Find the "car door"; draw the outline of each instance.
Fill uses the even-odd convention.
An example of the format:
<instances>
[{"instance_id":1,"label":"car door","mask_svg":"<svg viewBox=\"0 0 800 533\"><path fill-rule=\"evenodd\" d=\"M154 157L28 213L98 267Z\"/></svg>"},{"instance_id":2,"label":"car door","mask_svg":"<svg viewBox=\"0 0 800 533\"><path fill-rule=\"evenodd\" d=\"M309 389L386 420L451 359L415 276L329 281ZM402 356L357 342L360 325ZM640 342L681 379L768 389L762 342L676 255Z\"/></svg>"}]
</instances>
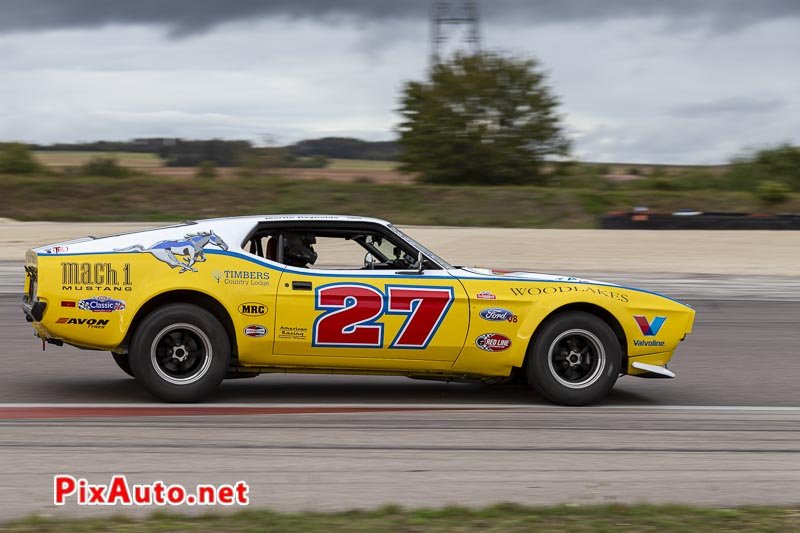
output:
<instances>
[{"instance_id":1,"label":"car door","mask_svg":"<svg viewBox=\"0 0 800 533\"><path fill-rule=\"evenodd\" d=\"M468 297L460 282L443 269L428 269L421 272L409 269L366 270L362 269L296 268L288 267L281 275L277 293L274 355L312 356L327 359L323 364L336 365L335 358L359 358L454 362L461 351L469 324Z\"/></svg>"}]
</instances>

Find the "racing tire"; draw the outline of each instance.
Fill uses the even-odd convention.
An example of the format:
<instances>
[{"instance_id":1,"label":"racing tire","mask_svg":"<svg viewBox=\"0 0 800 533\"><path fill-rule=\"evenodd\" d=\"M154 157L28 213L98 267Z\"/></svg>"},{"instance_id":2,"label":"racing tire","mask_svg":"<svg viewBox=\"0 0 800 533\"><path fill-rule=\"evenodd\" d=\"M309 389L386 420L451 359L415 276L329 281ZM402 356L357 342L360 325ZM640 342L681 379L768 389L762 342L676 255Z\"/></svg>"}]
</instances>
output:
<instances>
[{"instance_id":1,"label":"racing tire","mask_svg":"<svg viewBox=\"0 0 800 533\"><path fill-rule=\"evenodd\" d=\"M217 387L227 374L231 358L230 341L224 328L217 318L203 308L189 304L179 303L162 307L149 314L138 327L133 337L129 352L131 366L135 376L148 391L161 400L178 403L195 402L201 400Z\"/></svg>"},{"instance_id":2,"label":"racing tire","mask_svg":"<svg viewBox=\"0 0 800 533\"><path fill-rule=\"evenodd\" d=\"M543 324L530 348L525 366L528 382L534 390L550 401L562 405L577 406L590 404L606 396L618 378L622 355L619 341L611 327L597 316L584 312L568 312L554 317Z\"/></svg>"},{"instance_id":3,"label":"racing tire","mask_svg":"<svg viewBox=\"0 0 800 533\"><path fill-rule=\"evenodd\" d=\"M120 369L131 377L135 377L131 368L130 362L128 354L122 354L111 352L113 359L117 365Z\"/></svg>"}]
</instances>

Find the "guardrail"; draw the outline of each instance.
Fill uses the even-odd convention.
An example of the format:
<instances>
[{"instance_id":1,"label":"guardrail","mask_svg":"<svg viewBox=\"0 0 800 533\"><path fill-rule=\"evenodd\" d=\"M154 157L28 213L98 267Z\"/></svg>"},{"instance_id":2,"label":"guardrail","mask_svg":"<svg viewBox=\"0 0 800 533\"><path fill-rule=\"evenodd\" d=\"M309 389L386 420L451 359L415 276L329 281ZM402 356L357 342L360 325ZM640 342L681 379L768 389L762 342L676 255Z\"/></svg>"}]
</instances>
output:
<instances>
[{"instance_id":1,"label":"guardrail","mask_svg":"<svg viewBox=\"0 0 800 533\"><path fill-rule=\"evenodd\" d=\"M715 230L800 230L800 214L771 214L698 212L686 213L616 212L602 215L599 226L603 229L638 229L687 230L692 229Z\"/></svg>"}]
</instances>

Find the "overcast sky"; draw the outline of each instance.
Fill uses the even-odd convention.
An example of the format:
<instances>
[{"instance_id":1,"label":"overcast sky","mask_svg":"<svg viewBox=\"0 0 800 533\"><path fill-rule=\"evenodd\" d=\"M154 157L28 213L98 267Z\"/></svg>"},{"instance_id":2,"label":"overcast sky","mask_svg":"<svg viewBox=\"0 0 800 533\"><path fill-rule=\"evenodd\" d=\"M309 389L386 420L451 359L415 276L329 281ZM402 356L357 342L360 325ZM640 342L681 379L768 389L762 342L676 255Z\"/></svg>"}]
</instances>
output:
<instances>
[{"instance_id":1,"label":"overcast sky","mask_svg":"<svg viewBox=\"0 0 800 533\"><path fill-rule=\"evenodd\" d=\"M137 137L232 138L283 144L318 136L355 136L371 140L393 140L398 95L404 81L423 78L429 56L429 0L0 0L0 139L42 143L89 140L123 140ZM484 0L480 3L483 49L536 57L542 64L559 98L577 158L595 161L714 164L746 150L785 142L800 143L800 0Z\"/></svg>"}]
</instances>

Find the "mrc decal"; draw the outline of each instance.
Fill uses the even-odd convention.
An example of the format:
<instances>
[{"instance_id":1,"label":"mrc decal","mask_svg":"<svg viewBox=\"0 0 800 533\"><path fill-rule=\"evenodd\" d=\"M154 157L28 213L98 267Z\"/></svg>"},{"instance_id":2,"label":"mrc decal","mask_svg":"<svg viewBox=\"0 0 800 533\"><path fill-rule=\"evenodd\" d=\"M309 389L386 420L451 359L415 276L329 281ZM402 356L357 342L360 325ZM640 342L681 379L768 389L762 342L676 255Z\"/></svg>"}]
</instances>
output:
<instances>
[{"instance_id":1,"label":"mrc decal","mask_svg":"<svg viewBox=\"0 0 800 533\"><path fill-rule=\"evenodd\" d=\"M406 319L397 334L389 344L388 348L412 349L425 349L432 340L454 301L453 287L386 286L385 293L374 287L356 283L335 283L316 288L315 309L323 311L315 320L312 333L312 347L351 347L384 348L384 324L378 320L386 314L406 315Z\"/></svg>"},{"instance_id":2,"label":"mrc decal","mask_svg":"<svg viewBox=\"0 0 800 533\"><path fill-rule=\"evenodd\" d=\"M160 261L165 263L172 268L179 268L179 274L188 271L197 272L193 265L198 262L205 262L204 248L209 245L214 245L224 250L228 250L227 244L212 231L184 235L184 240L168 240L160 241L146 248L141 245L135 245L125 248L114 250L118 252L148 252Z\"/></svg>"}]
</instances>

